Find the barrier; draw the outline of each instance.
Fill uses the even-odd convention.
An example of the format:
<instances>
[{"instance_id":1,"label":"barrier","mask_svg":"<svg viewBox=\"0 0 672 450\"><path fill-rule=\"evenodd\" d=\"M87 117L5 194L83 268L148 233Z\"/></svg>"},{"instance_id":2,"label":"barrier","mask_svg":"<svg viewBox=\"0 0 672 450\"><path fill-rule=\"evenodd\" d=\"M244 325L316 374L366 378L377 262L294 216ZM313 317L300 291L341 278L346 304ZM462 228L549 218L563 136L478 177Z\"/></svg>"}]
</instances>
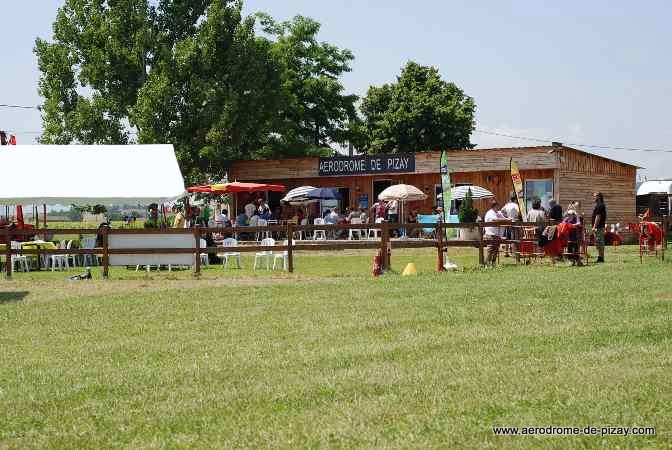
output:
<instances>
[{"instance_id":1,"label":"barrier","mask_svg":"<svg viewBox=\"0 0 672 450\"><path fill-rule=\"evenodd\" d=\"M123 265L172 264L193 266L195 275L200 274L200 253L213 254L230 251L232 247L200 247L201 237L209 233L233 234L242 232L251 233L265 231L293 236L296 231L308 232L318 230L333 231L355 229L380 229L380 240L338 241L334 242L302 241L295 243L289 237L287 245L266 246L254 245L242 245L234 248L236 252L245 253L265 251L287 251L289 273L294 271L294 251L327 251L353 249L380 249L383 271L390 268L390 250L394 248L437 248L437 271L443 271L443 253L452 247L478 248L480 265L485 265L484 249L487 245L483 238L484 227L529 226L538 226L538 223L502 222L415 224L381 223L374 224L302 225L291 224L254 227L202 228L198 226L190 229L147 229L125 228L117 229L101 228L102 247L90 249L13 249L7 244L4 253L7 262L11 261L11 255L36 255L39 261L41 255L83 255L90 254L102 256L103 276L108 278L110 266ZM9 243L14 236L43 236L57 232L61 235L93 235L97 230L75 228L61 229L3 230L5 241ZM402 228L408 231L421 228L435 228L435 239L403 239L392 241L389 231ZM479 228L479 240L444 240L445 229ZM535 239L522 239L508 240L502 239L500 244L535 242ZM5 278L12 279L11 263L5 263Z\"/></svg>"}]
</instances>

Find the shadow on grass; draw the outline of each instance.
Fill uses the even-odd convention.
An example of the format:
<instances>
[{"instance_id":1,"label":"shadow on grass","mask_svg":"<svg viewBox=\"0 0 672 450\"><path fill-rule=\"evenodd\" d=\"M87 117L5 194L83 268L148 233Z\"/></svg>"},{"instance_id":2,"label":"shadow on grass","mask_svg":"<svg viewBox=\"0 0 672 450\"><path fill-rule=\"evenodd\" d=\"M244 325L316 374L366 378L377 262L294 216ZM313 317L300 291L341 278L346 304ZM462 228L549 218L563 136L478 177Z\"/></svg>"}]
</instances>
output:
<instances>
[{"instance_id":1,"label":"shadow on grass","mask_svg":"<svg viewBox=\"0 0 672 450\"><path fill-rule=\"evenodd\" d=\"M5 303L16 302L23 300L29 293L25 291L19 291L15 292L0 292L0 305Z\"/></svg>"}]
</instances>

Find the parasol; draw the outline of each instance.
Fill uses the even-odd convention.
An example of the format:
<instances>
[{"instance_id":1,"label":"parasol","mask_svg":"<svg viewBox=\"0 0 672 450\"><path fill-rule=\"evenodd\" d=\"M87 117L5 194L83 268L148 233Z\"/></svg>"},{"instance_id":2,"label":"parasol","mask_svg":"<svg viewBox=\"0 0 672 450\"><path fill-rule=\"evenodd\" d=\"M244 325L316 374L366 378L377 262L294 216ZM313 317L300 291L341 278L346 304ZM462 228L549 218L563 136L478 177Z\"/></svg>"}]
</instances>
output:
<instances>
[{"instance_id":1,"label":"parasol","mask_svg":"<svg viewBox=\"0 0 672 450\"><path fill-rule=\"evenodd\" d=\"M493 193L486 189L479 186L459 186L451 189L451 198L454 200L463 200L466 196L468 191L471 191L473 199L483 199L496 197ZM438 194L436 198L442 198L442 194Z\"/></svg>"}]
</instances>

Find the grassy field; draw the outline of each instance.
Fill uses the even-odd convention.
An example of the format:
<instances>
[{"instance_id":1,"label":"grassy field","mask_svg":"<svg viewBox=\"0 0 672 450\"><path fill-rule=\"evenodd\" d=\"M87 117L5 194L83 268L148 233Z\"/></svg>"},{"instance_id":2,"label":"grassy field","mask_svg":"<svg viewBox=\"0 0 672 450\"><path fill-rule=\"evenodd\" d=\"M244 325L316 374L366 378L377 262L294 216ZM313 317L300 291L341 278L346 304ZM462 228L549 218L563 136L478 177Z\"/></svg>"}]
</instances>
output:
<instances>
[{"instance_id":1,"label":"grassy field","mask_svg":"<svg viewBox=\"0 0 672 450\"><path fill-rule=\"evenodd\" d=\"M519 267L508 264L493 270L476 269L476 255L469 251L451 255L464 268L454 273L434 274L434 251L394 251L393 272L377 279L370 277L371 254L354 252L296 256L296 274L250 270L252 258L244 258L244 269L224 271L219 267L208 267L197 281L186 271L145 274L114 268L109 281L69 282L65 273L17 274L13 282L0 281L0 448L449 448L669 448L672 437L672 326L672 263L652 260L641 266L631 247L608 252L608 264L574 269L563 264ZM494 436L492 426L543 426L655 426L655 436ZM420 273L416 278L397 275L410 260L417 263Z\"/></svg>"}]
</instances>

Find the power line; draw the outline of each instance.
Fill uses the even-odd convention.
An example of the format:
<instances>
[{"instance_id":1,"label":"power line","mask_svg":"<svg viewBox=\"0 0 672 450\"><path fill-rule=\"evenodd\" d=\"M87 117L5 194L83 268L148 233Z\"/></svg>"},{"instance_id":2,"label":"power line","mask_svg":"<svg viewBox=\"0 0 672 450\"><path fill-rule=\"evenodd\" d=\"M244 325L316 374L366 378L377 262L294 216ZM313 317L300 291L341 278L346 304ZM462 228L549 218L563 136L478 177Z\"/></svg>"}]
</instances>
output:
<instances>
[{"instance_id":1,"label":"power line","mask_svg":"<svg viewBox=\"0 0 672 450\"><path fill-rule=\"evenodd\" d=\"M567 143L563 142L563 144L570 146L605 149L608 150L617 150L622 151L643 152L666 153L672 153L672 150L666 149L635 148L631 147L627 147L611 146L590 144L574 143ZM518 136L502 133L479 129L477 128L474 132L485 134L523 140L538 142L549 143L555 142L558 140L539 138Z\"/></svg>"},{"instance_id":2,"label":"power line","mask_svg":"<svg viewBox=\"0 0 672 450\"><path fill-rule=\"evenodd\" d=\"M13 105L11 104L0 104L0 107L3 108L22 109L33 109L37 110L40 109L36 106Z\"/></svg>"}]
</instances>

